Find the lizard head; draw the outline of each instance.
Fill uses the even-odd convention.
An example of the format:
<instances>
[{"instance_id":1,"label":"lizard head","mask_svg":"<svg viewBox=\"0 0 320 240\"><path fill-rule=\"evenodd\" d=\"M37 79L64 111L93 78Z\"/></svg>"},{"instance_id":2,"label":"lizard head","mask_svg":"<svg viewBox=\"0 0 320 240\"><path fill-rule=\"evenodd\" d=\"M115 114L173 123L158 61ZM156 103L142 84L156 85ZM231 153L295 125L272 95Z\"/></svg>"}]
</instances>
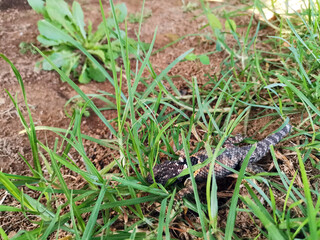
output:
<instances>
[{"instance_id":1,"label":"lizard head","mask_svg":"<svg viewBox=\"0 0 320 240\"><path fill-rule=\"evenodd\" d=\"M154 177L156 182L161 184L164 185L166 184L168 180L179 175L186 167L187 169L187 163L186 165L185 161L177 160L179 161L167 161L163 163L156 165L153 169ZM146 180L150 183L153 183L153 179L151 175L152 174L149 174Z\"/></svg>"}]
</instances>

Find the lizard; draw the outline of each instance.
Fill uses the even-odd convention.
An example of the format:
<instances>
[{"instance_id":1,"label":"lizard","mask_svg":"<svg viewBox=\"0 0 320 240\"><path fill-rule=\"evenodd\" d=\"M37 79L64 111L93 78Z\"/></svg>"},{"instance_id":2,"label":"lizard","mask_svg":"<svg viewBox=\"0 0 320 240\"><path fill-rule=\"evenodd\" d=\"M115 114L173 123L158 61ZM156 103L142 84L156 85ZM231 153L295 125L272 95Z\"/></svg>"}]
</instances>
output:
<instances>
[{"instance_id":1,"label":"lizard","mask_svg":"<svg viewBox=\"0 0 320 240\"><path fill-rule=\"evenodd\" d=\"M235 143L240 143L244 138L238 135L237 136L226 140L223 146L225 149L221 154L217 156L216 160L232 169L235 169L241 165L252 146L253 145L239 146L232 145ZM166 161L155 166L153 169L154 180L151 174L148 175L146 180L150 183L156 182L165 185L169 179L176 177L185 169L188 167L186 157L182 154L177 161ZM284 137L288 135L292 127L290 124L286 124L280 131L268 136L262 140L257 142L255 149L250 157L247 168L256 169L255 163L262 159L269 151L271 145L277 145ZM197 184L205 183L207 178L210 167L210 163L205 166L195 171L194 174L195 180ZM214 162L214 174L216 179L221 179L233 173L216 162ZM190 156L191 164L194 165L204 162L208 157L206 150L201 150ZM185 188L181 189L177 194L178 199L180 199L184 196L193 192L192 184L189 177L185 183ZM182 181L185 177L183 178L178 178L177 182ZM213 155L216 149L212 149Z\"/></svg>"}]
</instances>

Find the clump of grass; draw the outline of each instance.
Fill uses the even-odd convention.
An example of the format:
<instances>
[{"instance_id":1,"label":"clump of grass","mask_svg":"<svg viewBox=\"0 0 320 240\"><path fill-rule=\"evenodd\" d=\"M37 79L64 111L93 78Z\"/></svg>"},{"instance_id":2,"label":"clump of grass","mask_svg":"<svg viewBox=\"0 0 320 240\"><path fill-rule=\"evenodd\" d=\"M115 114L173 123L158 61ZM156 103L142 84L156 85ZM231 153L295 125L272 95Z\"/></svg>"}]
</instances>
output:
<instances>
[{"instance_id":1,"label":"clump of grass","mask_svg":"<svg viewBox=\"0 0 320 240\"><path fill-rule=\"evenodd\" d=\"M273 46L282 46L269 53L254 47L256 42L259 29L258 24L255 36L249 41L249 32L252 27L252 20L248 25L247 34L242 41L232 26L231 33L238 43L236 47L231 48L225 39L219 19L207 8L203 5L206 14L217 46L223 46L223 51L227 51L230 57L225 60L224 64L228 67L226 72L233 75L233 81L224 93L235 100L233 86L239 86L240 91L239 95L241 104L262 109L271 109L277 114L287 114L301 118L297 127L298 132L295 136L306 136L305 144L290 149L297 154L299 168L290 179L280 169L272 147L271 151L281 184L264 177L253 178L261 183L257 184L248 178L244 178L248 181L245 185L250 196L239 197L249 209L241 209L237 211L246 211L258 218L266 229L262 234L269 239L283 239L306 238L311 235L315 240L320 229L316 226L319 222L316 214L319 210L318 201L318 192L316 188L312 188L312 182L316 181L313 176L307 176L304 165L306 161L310 161L313 166L317 168L312 156L317 155L317 146L319 141L317 132L319 115L317 96L319 82L314 73L319 62L316 57L318 41L313 37L317 35L318 3L311 2L307 9L300 14L297 14L294 20L302 24L294 24L288 19L281 19L287 24L283 24L278 36L273 37ZM225 238L230 239L232 235L236 213L236 208L232 200L228 218ZM296 179L300 172L303 184L299 190ZM263 182L269 189L269 194L264 193L259 185ZM274 196L283 194L286 196L285 201L280 203ZM273 62L268 59L268 54L277 57L280 62ZM268 63L270 71L261 68ZM261 204L261 197L268 205ZM283 47L283 42L288 46L288 50ZM272 209L272 213L268 212L267 209ZM237 186L234 191L238 191Z\"/></svg>"}]
</instances>

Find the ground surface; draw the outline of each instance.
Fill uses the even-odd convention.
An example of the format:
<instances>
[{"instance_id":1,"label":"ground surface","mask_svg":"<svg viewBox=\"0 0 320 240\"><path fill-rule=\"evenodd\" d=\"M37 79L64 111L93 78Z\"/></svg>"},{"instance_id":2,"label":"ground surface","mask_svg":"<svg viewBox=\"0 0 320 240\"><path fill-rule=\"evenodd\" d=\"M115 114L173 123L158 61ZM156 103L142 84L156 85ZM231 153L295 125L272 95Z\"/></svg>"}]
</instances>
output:
<instances>
[{"instance_id":1,"label":"ground surface","mask_svg":"<svg viewBox=\"0 0 320 240\"><path fill-rule=\"evenodd\" d=\"M56 72L34 71L35 63L42 57L30 53L20 54L19 47L20 42L29 42L39 46L36 39L38 33L37 22L41 17L31 10L25 1L8 1L0 0L0 52L7 56L15 65L19 71L25 84L26 91L33 118L37 126L48 126L64 128L68 128L69 120L64 113L64 106L67 100L76 94L68 84L62 82ZM18 154L19 152L31 162L31 153L27 138L22 134L18 134L22 129L19 119L7 94L3 89L7 89L12 95L17 94L20 106L25 110L24 104L21 100L21 91L15 77L8 64L0 59L0 170L10 174L29 175L29 170ZM158 31L154 49L158 49L184 35L198 33L200 28L205 24L204 16L193 18L201 13L200 9L187 14L182 11L182 1L148 0L145 7L152 10L152 16L144 21L140 38L145 42L151 42L156 26ZM158 74L176 58L190 48L194 48L196 54L214 51L215 45L199 37L189 37L155 55L150 59ZM205 66L197 62L187 62L179 63L170 71L169 75L179 75L191 80L192 75L197 77L199 83L205 83L207 79L203 74L219 75L219 64L225 56L223 52L209 56L212 64ZM23 215L15 214L3 216L0 212L0 224L10 236L22 229L33 228ZM110 133L97 117L92 114L89 118L85 119L82 129L85 134L100 138L110 137ZM98 0L80 0L86 16L96 25L101 21ZM113 93L114 89L109 82L99 83L92 82L87 85L79 85L85 93L96 93L99 89ZM111 152L106 153L106 149L99 147L95 156L95 163L103 161L105 165L110 160L114 160ZM244 218L242 222L239 217L236 231L244 231L238 229L247 229L246 231L239 234L243 236L250 236L250 227L254 227ZM129 13L139 12L143 1L137 0L124 1L127 5ZM50 133L39 132L39 138L48 142L49 147L53 145L54 135ZM139 24L129 24L128 28L129 36L134 37ZM256 122L248 134L252 134L263 126L266 120ZM4 191L0 191L0 200L4 203L12 201ZM185 84L181 77L174 80L178 89L183 89ZM115 112L111 111L104 112L107 119L115 118ZM245 23L248 19L248 15L238 19L238 24ZM88 149L97 147L88 143ZM227 214L227 210L223 210L220 215ZM274 129L267 129L266 135ZM230 9L237 8L230 4ZM205 29L201 31L210 31Z\"/></svg>"}]
</instances>

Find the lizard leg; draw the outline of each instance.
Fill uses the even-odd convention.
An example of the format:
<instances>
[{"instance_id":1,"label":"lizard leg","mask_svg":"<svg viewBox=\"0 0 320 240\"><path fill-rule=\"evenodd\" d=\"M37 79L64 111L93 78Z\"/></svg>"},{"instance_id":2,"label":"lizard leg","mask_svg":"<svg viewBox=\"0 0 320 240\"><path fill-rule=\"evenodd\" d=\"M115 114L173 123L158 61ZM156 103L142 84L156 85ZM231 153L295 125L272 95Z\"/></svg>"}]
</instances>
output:
<instances>
[{"instance_id":1,"label":"lizard leg","mask_svg":"<svg viewBox=\"0 0 320 240\"><path fill-rule=\"evenodd\" d=\"M184 183L184 188L180 190L177 194L177 199L180 200L185 196L189 194L192 194L194 191L192 185L191 179L189 178L187 178Z\"/></svg>"},{"instance_id":2,"label":"lizard leg","mask_svg":"<svg viewBox=\"0 0 320 240\"><path fill-rule=\"evenodd\" d=\"M254 174L259 174L257 173L265 172L265 170L261 167L254 163L249 163L247 166L246 171L247 169L247 172Z\"/></svg>"},{"instance_id":3,"label":"lizard leg","mask_svg":"<svg viewBox=\"0 0 320 240\"><path fill-rule=\"evenodd\" d=\"M189 194L195 193L194 192L194 190L192 184L191 178L190 177L186 179L184 183L184 188L180 190L177 194L177 198L181 200L182 198L183 197ZM194 176L197 180L198 175L203 171L203 168L201 168L197 170L194 172Z\"/></svg>"},{"instance_id":4,"label":"lizard leg","mask_svg":"<svg viewBox=\"0 0 320 240\"><path fill-rule=\"evenodd\" d=\"M179 154L179 160L181 161L186 158L185 153L183 149L180 150L175 152L178 156Z\"/></svg>"},{"instance_id":5,"label":"lizard leg","mask_svg":"<svg viewBox=\"0 0 320 240\"><path fill-rule=\"evenodd\" d=\"M240 134L236 134L234 137L230 137L226 139L223 145L223 148L230 148L234 147L234 144L240 143L246 138Z\"/></svg>"}]
</instances>

